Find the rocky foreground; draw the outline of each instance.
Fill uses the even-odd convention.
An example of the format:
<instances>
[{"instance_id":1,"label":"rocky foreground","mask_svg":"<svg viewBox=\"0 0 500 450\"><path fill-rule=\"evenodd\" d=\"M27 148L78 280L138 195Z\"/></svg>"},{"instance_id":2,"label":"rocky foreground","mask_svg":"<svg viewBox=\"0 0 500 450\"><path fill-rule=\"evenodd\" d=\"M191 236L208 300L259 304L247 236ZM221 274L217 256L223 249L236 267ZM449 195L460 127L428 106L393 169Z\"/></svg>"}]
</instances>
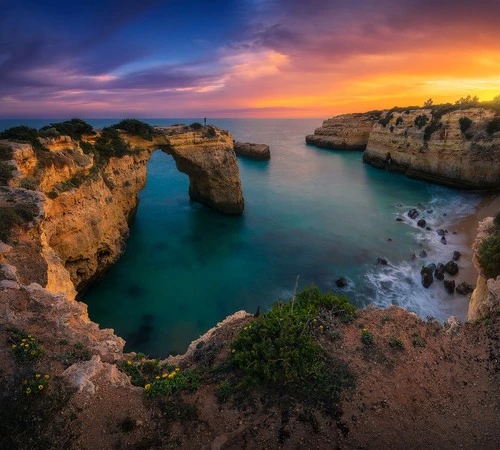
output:
<instances>
[{"instance_id":1,"label":"rocky foreground","mask_svg":"<svg viewBox=\"0 0 500 450\"><path fill-rule=\"evenodd\" d=\"M229 133L177 126L146 137L119 130L103 146L102 132L79 138L60 136L27 144L3 142L1 152L5 183L0 188L0 210L3 220L0 230L0 376L0 448L71 448L75 449L154 448L231 448L497 448L500 441L498 384L500 380L500 295L483 272L468 323L462 325L451 319L444 327L431 318L425 321L399 307L380 310L369 308L343 318L335 309L322 309L313 321L307 321L308 330L337 375L339 397L316 398L315 387L302 397L300 383L292 393L285 384L244 386L238 382L240 373L234 365L234 338L258 323L245 311L234 314L192 344L186 354L158 361L123 351L125 342L110 329L103 330L89 319L86 305L74 299L118 259L125 247L129 221L137 205L137 193L144 186L147 160L155 147L173 154L179 168L191 176L190 195L212 205L221 204L232 213L243 208ZM222 198L218 194L227 183L237 192ZM160 382L178 377L178 385ZM490 233L491 223L482 232Z\"/></svg>"},{"instance_id":2,"label":"rocky foreground","mask_svg":"<svg viewBox=\"0 0 500 450\"><path fill-rule=\"evenodd\" d=\"M325 121L322 127L317 129L314 134L306 137L306 142L321 147L336 149L353 149L364 150L363 161L378 168L403 173L410 177L458 188L480 190L500 190L500 114L492 109L476 107L474 108L423 109L395 110L341 115Z\"/></svg>"}]
</instances>

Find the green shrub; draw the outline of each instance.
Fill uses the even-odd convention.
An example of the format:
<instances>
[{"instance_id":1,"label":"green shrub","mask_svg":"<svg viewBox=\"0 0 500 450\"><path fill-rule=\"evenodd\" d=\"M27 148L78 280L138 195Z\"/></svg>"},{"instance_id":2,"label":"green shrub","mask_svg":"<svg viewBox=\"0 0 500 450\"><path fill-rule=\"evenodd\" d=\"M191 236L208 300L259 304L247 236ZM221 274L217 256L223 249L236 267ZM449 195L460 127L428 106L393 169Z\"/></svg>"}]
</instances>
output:
<instances>
[{"instance_id":1,"label":"green shrub","mask_svg":"<svg viewBox=\"0 0 500 450\"><path fill-rule=\"evenodd\" d=\"M204 127L203 126L201 123L195 122L193 123L188 127L196 131L199 130L200 130Z\"/></svg>"},{"instance_id":2,"label":"green shrub","mask_svg":"<svg viewBox=\"0 0 500 450\"><path fill-rule=\"evenodd\" d=\"M188 371L182 371L178 368L168 373L164 373L161 377L157 376L154 382L149 383L144 386L144 392L146 396L151 397L169 396L177 393L181 391L196 391L198 388L200 380L200 376L195 372L190 370Z\"/></svg>"},{"instance_id":3,"label":"green shrub","mask_svg":"<svg viewBox=\"0 0 500 450\"><path fill-rule=\"evenodd\" d=\"M114 157L120 157L126 154L131 152L130 146L122 140L117 130L113 128L107 128L102 129L101 134L95 143L94 148L95 152L100 156L105 158Z\"/></svg>"},{"instance_id":4,"label":"green shrub","mask_svg":"<svg viewBox=\"0 0 500 450\"><path fill-rule=\"evenodd\" d=\"M154 128L148 124L143 122L136 119L125 119L114 125L111 128L123 130L131 134L137 135L141 137L146 140L151 141L156 133Z\"/></svg>"},{"instance_id":5,"label":"green shrub","mask_svg":"<svg viewBox=\"0 0 500 450\"><path fill-rule=\"evenodd\" d=\"M395 124L397 126L398 126L402 124L403 124L403 119L401 116L397 118Z\"/></svg>"},{"instance_id":6,"label":"green shrub","mask_svg":"<svg viewBox=\"0 0 500 450\"><path fill-rule=\"evenodd\" d=\"M8 145L1 143L0 144L0 161L4 161L11 160L12 158L12 150L9 145Z\"/></svg>"},{"instance_id":7,"label":"green shrub","mask_svg":"<svg viewBox=\"0 0 500 450\"><path fill-rule=\"evenodd\" d=\"M425 127L424 132L424 141L428 141L430 140L433 133L442 127L442 122L441 124L440 119L435 119L434 116L430 124Z\"/></svg>"},{"instance_id":8,"label":"green shrub","mask_svg":"<svg viewBox=\"0 0 500 450\"><path fill-rule=\"evenodd\" d=\"M81 140L79 144L84 154L90 154L94 152L94 146L89 142Z\"/></svg>"},{"instance_id":9,"label":"green shrub","mask_svg":"<svg viewBox=\"0 0 500 450\"><path fill-rule=\"evenodd\" d=\"M30 190L37 190L38 185L36 179L35 179L31 177L27 177L20 180L20 187Z\"/></svg>"},{"instance_id":10,"label":"green shrub","mask_svg":"<svg viewBox=\"0 0 500 450\"><path fill-rule=\"evenodd\" d=\"M500 273L500 233L495 234L484 239L479 248L479 262L486 278L496 278Z\"/></svg>"},{"instance_id":11,"label":"green shrub","mask_svg":"<svg viewBox=\"0 0 500 450\"><path fill-rule=\"evenodd\" d=\"M467 117L461 117L459 120L460 129L463 134L465 134L472 124L473 123L471 119Z\"/></svg>"},{"instance_id":12,"label":"green shrub","mask_svg":"<svg viewBox=\"0 0 500 450\"><path fill-rule=\"evenodd\" d=\"M398 349L404 349L404 344L402 340L398 338L391 337L389 341L389 345L391 348Z\"/></svg>"},{"instance_id":13,"label":"green shrub","mask_svg":"<svg viewBox=\"0 0 500 450\"><path fill-rule=\"evenodd\" d=\"M487 133L492 134L493 134L500 131L500 117L498 117L493 119L488 123L488 124L486 128Z\"/></svg>"},{"instance_id":14,"label":"green shrub","mask_svg":"<svg viewBox=\"0 0 500 450\"><path fill-rule=\"evenodd\" d=\"M34 219L35 213L32 208L22 205L15 206L4 206L0 207L0 240L7 242L11 237L14 227L21 226Z\"/></svg>"},{"instance_id":15,"label":"green shrub","mask_svg":"<svg viewBox=\"0 0 500 450\"><path fill-rule=\"evenodd\" d=\"M206 130L205 136L209 138L213 138L217 137L217 133L214 127L212 126L208 126Z\"/></svg>"},{"instance_id":16,"label":"green shrub","mask_svg":"<svg viewBox=\"0 0 500 450\"><path fill-rule=\"evenodd\" d=\"M378 120L378 123L384 127L385 128L390 121L391 121L393 117L393 113L391 112L387 112L389 113L386 113L385 117Z\"/></svg>"},{"instance_id":17,"label":"green shrub","mask_svg":"<svg viewBox=\"0 0 500 450\"><path fill-rule=\"evenodd\" d=\"M74 140L80 140L84 134L93 134L93 127L89 124L82 120L77 118L74 118L68 121L58 123L54 123L41 128L39 131L40 135L44 137L56 137L60 135L70 136Z\"/></svg>"},{"instance_id":18,"label":"green shrub","mask_svg":"<svg viewBox=\"0 0 500 450\"><path fill-rule=\"evenodd\" d=\"M0 161L0 185L5 185L9 183L7 182L13 178L14 167L8 163L6 162Z\"/></svg>"},{"instance_id":19,"label":"green shrub","mask_svg":"<svg viewBox=\"0 0 500 450\"><path fill-rule=\"evenodd\" d=\"M362 343L365 347L369 347L374 345L374 337L372 333L366 328L363 328L361 333L361 337L360 338Z\"/></svg>"},{"instance_id":20,"label":"green shrub","mask_svg":"<svg viewBox=\"0 0 500 450\"><path fill-rule=\"evenodd\" d=\"M328 309L337 315L352 318L356 309L345 299L337 297L330 293L321 294L317 287L311 287L298 294L295 300L286 303L276 302L269 312L264 313L244 327L236 337L231 346L231 360L243 373L248 384L268 383L279 384L308 379L317 376L324 366L323 353L314 336L317 327L315 321L321 309Z\"/></svg>"},{"instance_id":21,"label":"green shrub","mask_svg":"<svg viewBox=\"0 0 500 450\"><path fill-rule=\"evenodd\" d=\"M23 361L31 361L36 360L42 357L44 350L41 346L37 339L23 331L17 331L10 337L11 347L13 353L18 360Z\"/></svg>"},{"instance_id":22,"label":"green shrub","mask_svg":"<svg viewBox=\"0 0 500 450\"><path fill-rule=\"evenodd\" d=\"M18 127L13 127L0 133L0 139L5 139L19 142L23 142L30 143L33 148L41 150L47 150L41 143L38 139L39 135L36 129L25 126L16 126Z\"/></svg>"},{"instance_id":23,"label":"green shrub","mask_svg":"<svg viewBox=\"0 0 500 450\"><path fill-rule=\"evenodd\" d=\"M49 383L50 376L47 374L43 374L37 373L31 377L22 381L22 392L26 395L39 395L47 392L47 388Z\"/></svg>"},{"instance_id":24,"label":"green shrub","mask_svg":"<svg viewBox=\"0 0 500 450\"><path fill-rule=\"evenodd\" d=\"M479 99L477 96L471 97L469 94L468 96L464 98L464 97L461 98L455 102L455 105L461 109L476 107L479 105Z\"/></svg>"},{"instance_id":25,"label":"green shrub","mask_svg":"<svg viewBox=\"0 0 500 450\"><path fill-rule=\"evenodd\" d=\"M418 115L415 119L414 123L419 129L426 125L429 119L427 115L423 114L424 115Z\"/></svg>"}]
</instances>

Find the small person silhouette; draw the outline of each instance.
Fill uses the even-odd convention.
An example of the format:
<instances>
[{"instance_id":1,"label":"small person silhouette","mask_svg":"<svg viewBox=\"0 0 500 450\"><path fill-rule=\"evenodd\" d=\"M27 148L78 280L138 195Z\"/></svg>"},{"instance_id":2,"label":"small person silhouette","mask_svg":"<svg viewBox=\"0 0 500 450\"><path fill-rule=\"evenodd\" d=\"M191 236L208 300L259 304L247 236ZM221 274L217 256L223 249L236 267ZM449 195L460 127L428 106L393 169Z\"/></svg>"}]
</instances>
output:
<instances>
[{"instance_id":1,"label":"small person silhouette","mask_svg":"<svg viewBox=\"0 0 500 450\"><path fill-rule=\"evenodd\" d=\"M204 124L206 127L207 120L205 116L204 120Z\"/></svg>"}]
</instances>

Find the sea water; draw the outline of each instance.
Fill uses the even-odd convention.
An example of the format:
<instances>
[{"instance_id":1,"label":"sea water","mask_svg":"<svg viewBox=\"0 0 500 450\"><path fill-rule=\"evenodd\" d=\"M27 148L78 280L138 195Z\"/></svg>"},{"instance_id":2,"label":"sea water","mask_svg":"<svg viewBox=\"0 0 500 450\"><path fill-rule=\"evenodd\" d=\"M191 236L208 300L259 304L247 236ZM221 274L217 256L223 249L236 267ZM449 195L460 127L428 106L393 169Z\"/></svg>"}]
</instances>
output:
<instances>
[{"instance_id":1,"label":"sea water","mask_svg":"<svg viewBox=\"0 0 500 450\"><path fill-rule=\"evenodd\" d=\"M316 119L219 119L208 122L231 131L236 140L269 144L271 149L271 161L264 162L238 158L245 202L245 213L239 217L225 216L189 200L187 175L179 173L171 156L157 150L149 162L146 188L139 194L140 203L124 256L82 299L89 305L89 316L103 327L111 327L127 341L127 349L158 356L185 351L188 343L237 310L264 311L276 300L290 298L298 276L300 289L312 284L348 297L359 307L400 305L424 317L432 316L442 321L452 314L465 319L468 301L467 297L446 294L441 282L435 281L428 290L421 285L420 269L424 264L450 261L454 250L462 251L459 267L471 266L471 257L465 235L451 233L459 220L474 212L481 199L479 195L441 187L363 165L361 152L326 150L306 145L303 138L321 123ZM422 230L406 215L410 208L417 208L433 231ZM195 121L188 119L149 119L149 124L160 125ZM437 228L448 228L447 245L441 244ZM117 123L113 120L88 120L96 127ZM334 281L345 276L349 285L339 289ZM387 259L388 265L377 265L378 256ZM427 258L419 257L421 250L427 251Z\"/></svg>"}]
</instances>

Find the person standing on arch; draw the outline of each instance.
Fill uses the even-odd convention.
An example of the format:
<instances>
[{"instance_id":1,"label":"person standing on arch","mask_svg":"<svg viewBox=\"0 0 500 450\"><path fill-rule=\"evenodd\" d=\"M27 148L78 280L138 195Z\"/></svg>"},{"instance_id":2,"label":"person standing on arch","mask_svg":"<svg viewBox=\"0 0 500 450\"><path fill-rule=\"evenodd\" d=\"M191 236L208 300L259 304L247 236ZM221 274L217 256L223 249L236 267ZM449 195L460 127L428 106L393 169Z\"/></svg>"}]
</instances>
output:
<instances>
[{"instance_id":1,"label":"person standing on arch","mask_svg":"<svg viewBox=\"0 0 500 450\"><path fill-rule=\"evenodd\" d=\"M206 116L204 119L204 126L206 126L207 122Z\"/></svg>"}]
</instances>

